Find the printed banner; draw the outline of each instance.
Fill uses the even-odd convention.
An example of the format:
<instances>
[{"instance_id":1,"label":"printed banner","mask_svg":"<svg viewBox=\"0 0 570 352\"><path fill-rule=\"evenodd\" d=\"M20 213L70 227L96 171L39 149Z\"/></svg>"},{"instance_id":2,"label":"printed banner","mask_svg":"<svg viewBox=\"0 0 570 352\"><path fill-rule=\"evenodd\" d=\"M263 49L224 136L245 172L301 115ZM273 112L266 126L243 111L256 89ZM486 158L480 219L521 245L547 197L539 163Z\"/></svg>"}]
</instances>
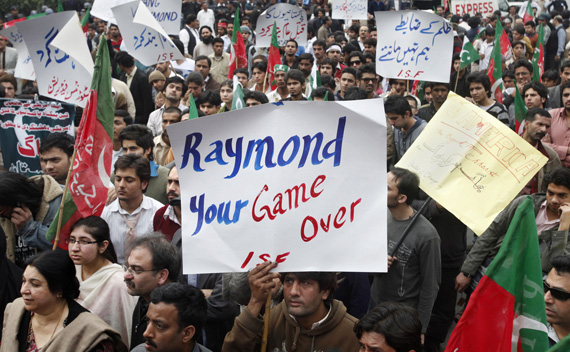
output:
<instances>
[{"instance_id":1,"label":"printed banner","mask_svg":"<svg viewBox=\"0 0 570 352\"><path fill-rule=\"evenodd\" d=\"M291 39L296 40L299 46L307 46L307 19L305 10L294 5L281 3L272 6L265 11L258 17L256 30L257 32L256 47L269 47L271 43L271 38L273 25L276 23L279 46L285 46L286 42Z\"/></svg>"},{"instance_id":2,"label":"printed banner","mask_svg":"<svg viewBox=\"0 0 570 352\"><path fill-rule=\"evenodd\" d=\"M475 15L477 13L481 13L485 17L489 15L492 15L494 11L498 9L497 0L451 0L451 12L460 16L462 16L465 14Z\"/></svg>"},{"instance_id":3,"label":"printed banner","mask_svg":"<svg viewBox=\"0 0 570 352\"><path fill-rule=\"evenodd\" d=\"M383 77L390 78L438 82L449 82L453 45L453 29L450 23L438 15L421 11L400 11L392 12L387 11L375 13L377 23L382 23L383 33L378 36L376 54L376 72Z\"/></svg>"},{"instance_id":4,"label":"printed banner","mask_svg":"<svg viewBox=\"0 0 570 352\"><path fill-rule=\"evenodd\" d=\"M74 136L74 126L75 110L72 105L53 101L30 101L11 99L0 99L0 144L5 168L10 171L32 176L42 174L39 157L40 141L52 132L65 132Z\"/></svg>"},{"instance_id":5,"label":"printed banner","mask_svg":"<svg viewBox=\"0 0 570 352\"><path fill-rule=\"evenodd\" d=\"M23 37L24 42L30 54L37 79L39 94L59 100L84 107L89 93L94 63L88 48L86 38L83 32L76 11L66 11L21 22L17 25Z\"/></svg>"},{"instance_id":6,"label":"printed banner","mask_svg":"<svg viewBox=\"0 0 570 352\"><path fill-rule=\"evenodd\" d=\"M348 20L355 19L359 19L366 20L368 15L367 8L368 10L368 5L366 0L333 0L332 5L332 19L344 19Z\"/></svg>"},{"instance_id":7,"label":"printed banner","mask_svg":"<svg viewBox=\"0 0 570 352\"><path fill-rule=\"evenodd\" d=\"M181 187L183 267L185 273L203 273L247 271L263 261L271 260L279 263L279 271L336 271L383 272L387 271L386 203L386 127L382 99L362 101L328 102L291 102L267 104L183 122L167 129L173 147Z\"/></svg>"},{"instance_id":8,"label":"printed banner","mask_svg":"<svg viewBox=\"0 0 570 352\"><path fill-rule=\"evenodd\" d=\"M396 166L408 169L417 173L421 181L421 188L433 198L479 235L483 233L501 210L520 193L523 188L547 161L546 157L501 122L480 108L450 91L447 100Z\"/></svg>"},{"instance_id":9,"label":"printed banner","mask_svg":"<svg viewBox=\"0 0 570 352\"><path fill-rule=\"evenodd\" d=\"M14 75L15 77L33 81L36 79L33 65L27 48L23 40L23 38L18 28L17 24L9 27L2 30L0 30L0 34L7 38L11 42L18 53L18 58L16 66Z\"/></svg>"},{"instance_id":10,"label":"printed banner","mask_svg":"<svg viewBox=\"0 0 570 352\"><path fill-rule=\"evenodd\" d=\"M137 0L121 5L113 7L112 9L123 37L123 41L129 53L144 65L149 66L162 62L185 58L176 47L168 35L152 15L148 8L141 1Z\"/></svg>"}]
</instances>

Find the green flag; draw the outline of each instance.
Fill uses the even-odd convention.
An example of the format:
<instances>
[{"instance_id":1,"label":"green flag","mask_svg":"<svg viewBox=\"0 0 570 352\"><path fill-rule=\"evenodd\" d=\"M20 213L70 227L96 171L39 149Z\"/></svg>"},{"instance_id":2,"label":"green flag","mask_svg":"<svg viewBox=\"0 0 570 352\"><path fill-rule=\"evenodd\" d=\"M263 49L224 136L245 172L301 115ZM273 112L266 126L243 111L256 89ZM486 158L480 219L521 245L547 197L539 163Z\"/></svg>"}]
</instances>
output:
<instances>
[{"instance_id":1,"label":"green flag","mask_svg":"<svg viewBox=\"0 0 570 352\"><path fill-rule=\"evenodd\" d=\"M323 101L329 101L328 94L329 96L329 90L327 90L324 97Z\"/></svg>"},{"instance_id":2,"label":"green flag","mask_svg":"<svg viewBox=\"0 0 570 352\"><path fill-rule=\"evenodd\" d=\"M460 69L462 69L474 62L480 59L479 54L472 44L469 40L467 36L465 36L464 39L462 50L460 54L460 58L461 60L460 65Z\"/></svg>"},{"instance_id":3,"label":"green flag","mask_svg":"<svg viewBox=\"0 0 570 352\"><path fill-rule=\"evenodd\" d=\"M244 95L242 87L238 80L236 76L234 76L234 82L232 104L232 111L237 110L238 110L245 107Z\"/></svg>"},{"instance_id":4,"label":"green flag","mask_svg":"<svg viewBox=\"0 0 570 352\"><path fill-rule=\"evenodd\" d=\"M199 116L195 101L193 97L192 93L190 93L189 102L189 120L195 119L199 117Z\"/></svg>"},{"instance_id":5,"label":"green flag","mask_svg":"<svg viewBox=\"0 0 570 352\"><path fill-rule=\"evenodd\" d=\"M515 85L515 91L516 89L514 102L515 112L515 122L516 126L515 131L516 133L522 132L522 129L519 127L524 124L524 121L526 117L527 109L523 99L517 87Z\"/></svg>"},{"instance_id":6,"label":"green flag","mask_svg":"<svg viewBox=\"0 0 570 352\"><path fill-rule=\"evenodd\" d=\"M539 28L537 44L532 58L533 70L533 75L532 80L540 83L541 76L544 70L544 33L543 26L544 25L540 24Z\"/></svg>"},{"instance_id":7,"label":"green flag","mask_svg":"<svg viewBox=\"0 0 570 352\"><path fill-rule=\"evenodd\" d=\"M63 6L61 0L58 0L57 5L57 10L58 14L59 12L63 12L64 11Z\"/></svg>"}]
</instances>

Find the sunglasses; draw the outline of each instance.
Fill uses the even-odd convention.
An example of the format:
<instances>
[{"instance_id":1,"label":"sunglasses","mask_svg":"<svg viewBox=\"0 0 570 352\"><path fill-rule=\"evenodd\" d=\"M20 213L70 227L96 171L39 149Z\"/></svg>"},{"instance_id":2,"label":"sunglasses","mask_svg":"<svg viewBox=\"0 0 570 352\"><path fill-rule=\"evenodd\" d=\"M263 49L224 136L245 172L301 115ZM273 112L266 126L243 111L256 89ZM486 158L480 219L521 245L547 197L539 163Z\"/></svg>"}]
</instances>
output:
<instances>
[{"instance_id":1,"label":"sunglasses","mask_svg":"<svg viewBox=\"0 0 570 352\"><path fill-rule=\"evenodd\" d=\"M363 62L360 60L354 60L349 62L351 63L349 64L353 65L357 64L361 64Z\"/></svg>"},{"instance_id":2,"label":"sunglasses","mask_svg":"<svg viewBox=\"0 0 570 352\"><path fill-rule=\"evenodd\" d=\"M561 301L567 301L570 297L570 293L557 288L552 288L548 285L546 281L543 281L544 288L544 292L545 294L549 291L554 299Z\"/></svg>"}]
</instances>

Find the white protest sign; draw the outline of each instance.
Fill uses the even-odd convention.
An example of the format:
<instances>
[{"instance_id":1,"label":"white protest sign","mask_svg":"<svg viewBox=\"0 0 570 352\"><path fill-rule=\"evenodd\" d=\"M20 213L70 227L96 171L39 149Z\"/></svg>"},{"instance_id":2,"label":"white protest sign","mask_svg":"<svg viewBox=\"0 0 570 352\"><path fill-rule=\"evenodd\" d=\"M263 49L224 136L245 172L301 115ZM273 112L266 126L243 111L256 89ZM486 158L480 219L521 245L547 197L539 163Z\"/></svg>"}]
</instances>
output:
<instances>
[{"instance_id":1,"label":"white protest sign","mask_svg":"<svg viewBox=\"0 0 570 352\"><path fill-rule=\"evenodd\" d=\"M21 22L18 26L31 58L37 79L39 93L58 100L84 107L90 90L94 64L87 46L86 38L80 26L76 11L66 11Z\"/></svg>"},{"instance_id":2,"label":"white protest sign","mask_svg":"<svg viewBox=\"0 0 570 352\"><path fill-rule=\"evenodd\" d=\"M14 75L15 77L33 81L36 79L33 65L27 48L23 40L23 38L16 24L12 26L1 30L0 29L0 34L7 38L11 42L18 53L18 58L16 66Z\"/></svg>"},{"instance_id":3,"label":"white protest sign","mask_svg":"<svg viewBox=\"0 0 570 352\"><path fill-rule=\"evenodd\" d=\"M153 16L168 34L178 35L180 31L181 19L182 13L181 15L182 2L178 0L143 0L143 1Z\"/></svg>"},{"instance_id":4,"label":"white protest sign","mask_svg":"<svg viewBox=\"0 0 570 352\"><path fill-rule=\"evenodd\" d=\"M383 77L392 78L438 82L449 82L449 69L451 65L453 45L453 29L449 22L437 15L421 11L402 11L390 12L375 12L377 23L382 23L383 33L378 36L376 51L376 72Z\"/></svg>"},{"instance_id":5,"label":"white protest sign","mask_svg":"<svg viewBox=\"0 0 570 352\"><path fill-rule=\"evenodd\" d=\"M348 20L353 19L367 19L368 12L367 11L368 5L366 0L333 0L332 5L332 19L344 19Z\"/></svg>"},{"instance_id":6,"label":"white protest sign","mask_svg":"<svg viewBox=\"0 0 570 352\"><path fill-rule=\"evenodd\" d=\"M111 8L114 14L123 37L123 41L129 53L144 65L149 66L157 63L179 59L184 59L184 57L176 47L165 31L151 14L149 10L143 2L137 0Z\"/></svg>"},{"instance_id":7,"label":"white protest sign","mask_svg":"<svg viewBox=\"0 0 570 352\"><path fill-rule=\"evenodd\" d=\"M498 9L498 5L497 0L451 0L451 12L460 16L462 16L465 14L475 15L477 13L481 13L485 17L488 15L492 15L494 11Z\"/></svg>"},{"instance_id":8,"label":"white protest sign","mask_svg":"<svg viewBox=\"0 0 570 352\"><path fill-rule=\"evenodd\" d=\"M334 271L383 272L387 271L386 202L386 126L381 98L363 101L327 102L288 102L262 105L182 122L167 129L173 148L181 188L183 268L185 273L202 273L246 271L266 260L278 262L280 271Z\"/></svg>"},{"instance_id":9,"label":"white protest sign","mask_svg":"<svg viewBox=\"0 0 570 352\"><path fill-rule=\"evenodd\" d=\"M128 2L133 0L95 0L91 9L90 14L107 22L116 24L117 23L112 11L112 7L120 5Z\"/></svg>"},{"instance_id":10,"label":"white protest sign","mask_svg":"<svg viewBox=\"0 0 570 352\"><path fill-rule=\"evenodd\" d=\"M299 46L307 46L307 19L305 10L294 5L281 3L272 6L265 11L258 17L256 30L257 32L256 43L256 47L270 47L272 32L274 23L276 23L279 46L284 46L289 39L296 40Z\"/></svg>"}]
</instances>

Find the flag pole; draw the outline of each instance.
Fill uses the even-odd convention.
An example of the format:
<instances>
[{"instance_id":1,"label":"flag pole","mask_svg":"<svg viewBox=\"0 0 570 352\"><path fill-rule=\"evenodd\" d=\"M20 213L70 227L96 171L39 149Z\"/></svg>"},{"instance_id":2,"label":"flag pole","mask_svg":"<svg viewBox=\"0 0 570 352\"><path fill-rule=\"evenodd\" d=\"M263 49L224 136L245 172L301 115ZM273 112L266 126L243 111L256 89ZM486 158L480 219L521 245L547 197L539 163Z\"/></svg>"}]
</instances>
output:
<instances>
[{"instance_id":1,"label":"flag pole","mask_svg":"<svg viewBox=\"0 0 570 352\"><path fill-rule=\"evenodd\" d=\"M59 214L57 226L56 234L52 248L53 251L57 248L59 240L63 215L64 206L66 197L66 194L68 190L68 186L73 167L75 160L77 149L78 148L74 148L74 151L71 160L74 161L70 164L68 172L66 179L64 191L60 205L59 210Z\"/></svg>"},{"instance_id":2,"label":"flag pole","mask_svg":"<svg viewBox=\"0 0 570 352\"><path fill-rule=\"evenodd\" d=\"M455 72L457 72L457 76L456 79L454 92L457 92L457 88L459 76L459 73L461 69Z\"/></svg>"},{"instance_id":3,"label":"flag pole","mask_svg":"<svg viewBox=\"0 0 570 352\"><path fill-rule=\"evenodd\" d=\"M267 81L268 71L269 68L267 68L265 75L263 84L263 88L262 92L265 93L265 86Z\"/></svg>"},{"instance_id":4,"label":"flag pole","mask_svg":"<svg viewBox=\"0 0 570 352\"><path fill-rule=\"evenodd\" d=\"M271 304L272 292L271 294L271 290L268 295L265 307L264 322L264 328L262 337L261 348L260 352L266 352L268 339L269 327L270 320Z\"/></svg>"},{"instance_id":5,"label":"flag pole","mask_svg":"<svg viewBox=\"0 0 570 352\"><path fill-rule=\"evenodd\" d=\"M394 256L401 245L407 236L417 220L421 214L422 214L428 203L430 203L432 199L431 197L428 197L418 211L415 213L410 222L403 232L401 237L394 247L392 249L389 254L390 256Z\"/></svg>"}]
</instances>

